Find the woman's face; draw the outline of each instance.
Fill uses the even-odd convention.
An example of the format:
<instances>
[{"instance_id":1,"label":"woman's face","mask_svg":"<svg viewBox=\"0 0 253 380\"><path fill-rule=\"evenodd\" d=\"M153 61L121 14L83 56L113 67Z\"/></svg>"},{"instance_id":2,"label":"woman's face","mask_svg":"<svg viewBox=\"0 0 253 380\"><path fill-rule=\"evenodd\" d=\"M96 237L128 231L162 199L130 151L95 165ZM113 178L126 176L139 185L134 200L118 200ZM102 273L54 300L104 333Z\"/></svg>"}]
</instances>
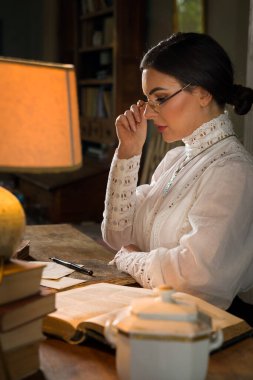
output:
<instances>
[{"instance_id":1,"label":"woman's face","mask_svg":"<svg viewBox=\"0 0 253 380\"><path fill-rule=\"evenodd\" d=\"M154 110L151 103L161 101L162 99L175 93L183 87L177 79L168 75L151 68L143 70L142 76L142 84L143 92L151 104L146 103L146 107L144 113L145 118L153 121L156 128L162 135L165 142L172 142L180 140L185 137L189 136L196 129L205 122L211 120L214 116L209 114L210 109L206 107L207 99L204 99L204 95L205 91L199 87L195 87L190 90L186 89L180 92L170 99L166 101Z\"/></svg>"}]
</instances>

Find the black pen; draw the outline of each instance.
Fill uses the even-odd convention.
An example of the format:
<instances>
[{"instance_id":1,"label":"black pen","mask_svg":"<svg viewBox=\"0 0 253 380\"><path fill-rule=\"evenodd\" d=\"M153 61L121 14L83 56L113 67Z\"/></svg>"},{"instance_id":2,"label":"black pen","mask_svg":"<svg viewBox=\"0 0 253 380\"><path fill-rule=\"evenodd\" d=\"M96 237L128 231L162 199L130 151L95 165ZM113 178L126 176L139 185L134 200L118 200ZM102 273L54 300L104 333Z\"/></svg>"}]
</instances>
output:
<instances>
[{"instance_id":1,"label":"black pen","mask_svg":"<svg viewBox=\"0 0 253 380\"><path fill-rule=\"evenodd\" d=\"M53 258L48 258L58 264L62 265L79 272L84 274L92 276L93 275L93 271L85 268L83 266L73 263L62 260L55 257L51 257Z\"/></svg>"}]
</instances>

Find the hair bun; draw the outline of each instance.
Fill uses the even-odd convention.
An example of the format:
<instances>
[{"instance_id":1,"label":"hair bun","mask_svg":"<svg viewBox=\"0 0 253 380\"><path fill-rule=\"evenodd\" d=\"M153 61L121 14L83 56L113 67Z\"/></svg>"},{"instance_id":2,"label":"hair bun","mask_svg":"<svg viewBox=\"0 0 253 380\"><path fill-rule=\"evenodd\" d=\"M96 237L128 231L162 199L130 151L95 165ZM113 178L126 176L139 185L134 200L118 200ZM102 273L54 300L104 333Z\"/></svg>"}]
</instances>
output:
<instances>
[{"instance_id":1,"label":"hair bun","mask_svg":"<svg viewBox=\"0 0 253 380\"><path fill-rule=\"evenodd\" d=\"M239 85L233 84L232 89L229 100L228 99L227 103L233 105L235 113L242 115L246 114L251 108L253 101L253 90L250 88Z\"/></svg>"}]
</instances>

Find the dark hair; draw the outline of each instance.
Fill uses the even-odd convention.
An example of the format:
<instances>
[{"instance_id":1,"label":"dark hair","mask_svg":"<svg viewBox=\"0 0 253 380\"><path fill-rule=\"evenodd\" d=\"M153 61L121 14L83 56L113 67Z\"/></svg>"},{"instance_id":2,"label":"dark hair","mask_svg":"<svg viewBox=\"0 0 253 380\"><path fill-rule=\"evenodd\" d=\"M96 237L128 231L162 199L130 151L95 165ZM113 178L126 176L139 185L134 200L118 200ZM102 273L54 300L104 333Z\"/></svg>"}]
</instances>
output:
<instances>
[{"instance_id":1,"label":"dark hair","mask_svg":"<svg viewBox=\"0 0 253 380\"><path fill-rule=\"evenodd\" d=\"M234 106L234 111L240 115L246 114L251 108L253 101L253 89L234 84L234 74L231 61L224 49L211 37L205 34L195 33L177 33L172 35L167 39L160 42L146 53L143 58L140 65L141 70L152 68L163 73L173 76L183 84L191 83L193 85L201 86L211 93L213 97L220 106L224 106L227 103Z\"/></svg>"}]
</instances>

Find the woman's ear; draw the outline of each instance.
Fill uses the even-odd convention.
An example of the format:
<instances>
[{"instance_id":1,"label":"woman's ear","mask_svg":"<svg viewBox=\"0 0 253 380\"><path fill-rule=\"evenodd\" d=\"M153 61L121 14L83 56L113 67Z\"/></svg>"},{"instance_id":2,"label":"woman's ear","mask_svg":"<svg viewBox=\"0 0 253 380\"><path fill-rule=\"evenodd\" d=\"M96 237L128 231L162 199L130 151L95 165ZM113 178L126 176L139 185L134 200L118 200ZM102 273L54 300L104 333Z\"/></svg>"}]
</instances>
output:
<instances>
[{"instance_id":1,"label":"woman's ear","mask_svg":"<svg viewBox=\"0 0 253 380\"><path fill-rule=\"evenodd\" d=\"M205 107L209 105L213 98L213 96L205 89L199 86L198 86L194 88L193 92L194 94L197 98L201 107Z\"/></svg>"}]
</instances>

